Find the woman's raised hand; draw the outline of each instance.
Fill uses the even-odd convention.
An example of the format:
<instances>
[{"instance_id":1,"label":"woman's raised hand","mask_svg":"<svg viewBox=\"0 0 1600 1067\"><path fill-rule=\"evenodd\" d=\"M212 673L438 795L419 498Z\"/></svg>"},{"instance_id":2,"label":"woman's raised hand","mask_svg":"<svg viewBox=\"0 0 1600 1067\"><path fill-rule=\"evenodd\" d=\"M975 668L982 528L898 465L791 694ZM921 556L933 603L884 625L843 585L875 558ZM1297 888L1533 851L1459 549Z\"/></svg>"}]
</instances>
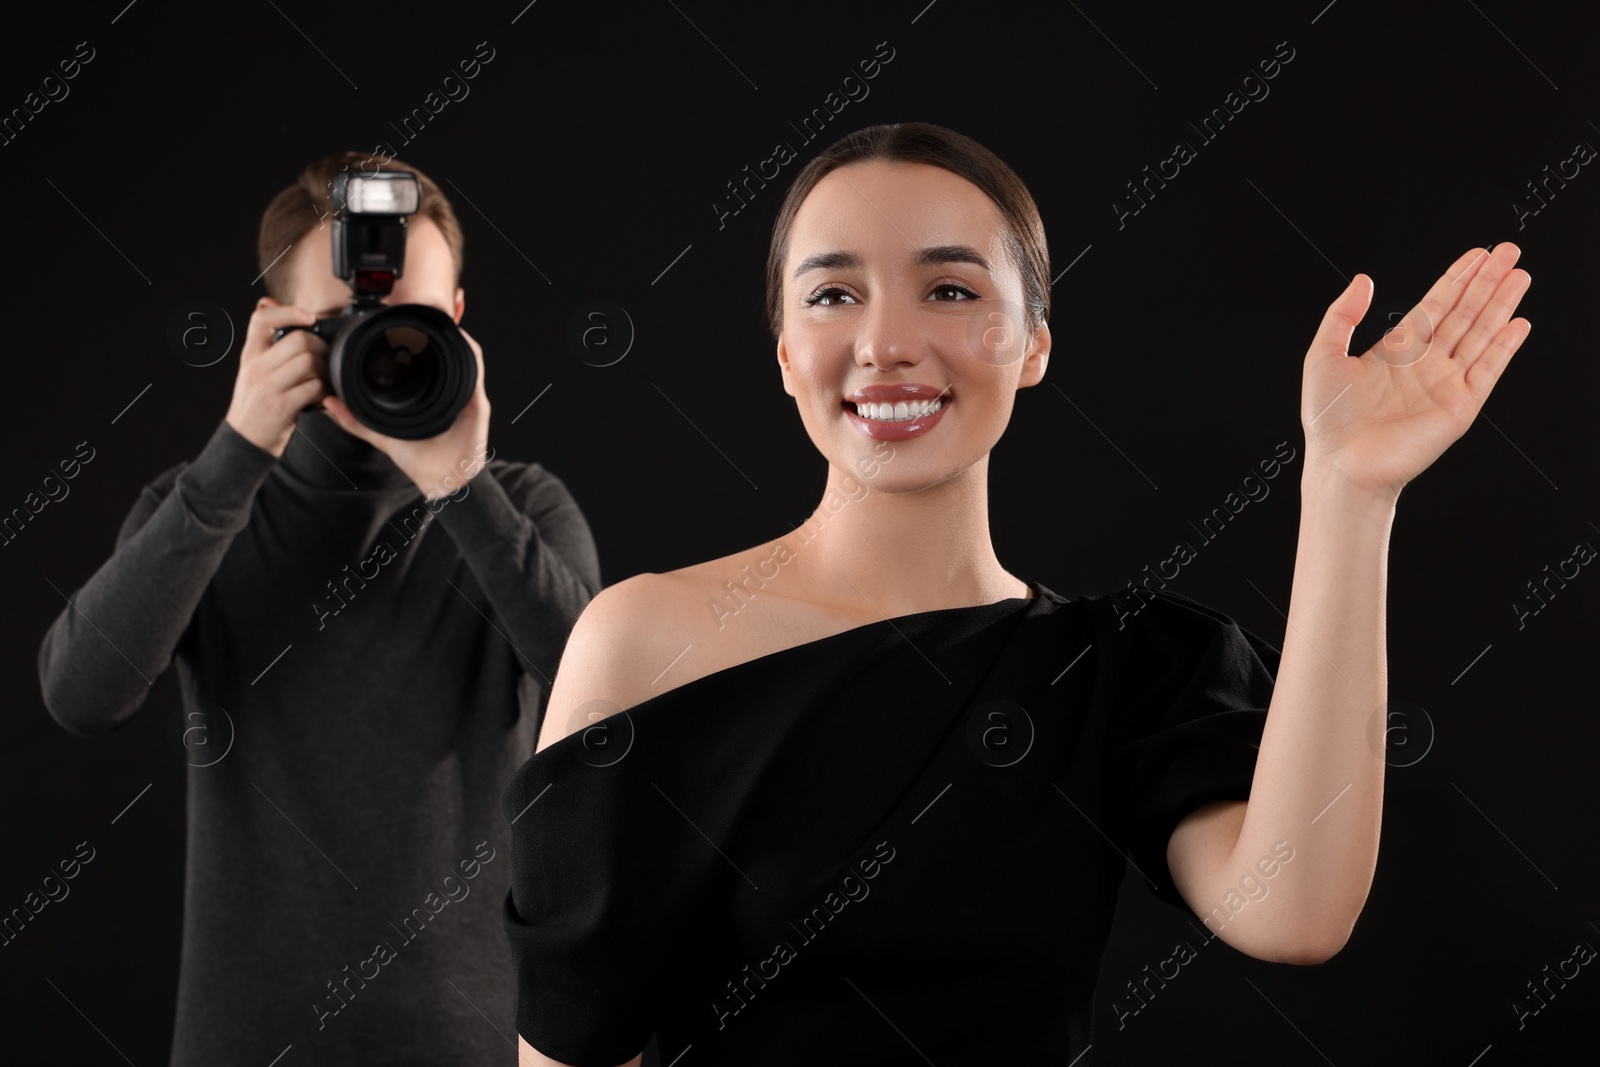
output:
<instances>
[{"instance_id":1,"label":"woman's raised hand","mask_svg":"<svg viewBox=\"0 0 1600 1067\"><path fill-rule=\"evenodd\" d=\"M1359 358L1348 358L1347 348L1354 329L1369 308L1373 291L1372 279L1360 273L1327 310L1303 364L1302 412L1307 446L1306 469L1318 464L1339 474L1352 487L1389 503L1471 425L1507 364L1529 334L1532 325L1524 318L1510 318L1532 280L1527 271L1513 268L1521 252L1514 244L1500 243L1491 252L1477 247L1459 258L1402 321Z\"/></svg>"}]
</instances>

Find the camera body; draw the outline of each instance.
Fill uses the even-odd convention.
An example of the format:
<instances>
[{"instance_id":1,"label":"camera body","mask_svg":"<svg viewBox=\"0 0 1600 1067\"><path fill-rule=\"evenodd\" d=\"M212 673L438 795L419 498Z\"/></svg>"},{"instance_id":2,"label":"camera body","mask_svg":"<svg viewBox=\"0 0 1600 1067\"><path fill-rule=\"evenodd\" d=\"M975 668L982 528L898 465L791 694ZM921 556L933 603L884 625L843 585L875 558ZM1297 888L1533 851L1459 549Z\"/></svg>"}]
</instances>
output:
<instances>
[{"instance_id":1,"label":"camera body","mask_svg":"<svg viewBox=\"0 0 1600 1067\"><path fill-rule=\"evenodd\" d=\"M314 325L285 327L274 332L274 343L291 329L307 329L329 343L327 366L330 390L346 404L353 416L376 432L412 441L437 436L450 428L477 388L478 370L474 353L451 317L435 307L418 304L385 305L383 301L403 273L407 217L418 210L421 189L415 175L405 171L360 175L345 171L333 179L331 195L335 208L331 236L333 273L351 287L352 301L338 317L318 320Z\"/></svg>"}]
</instances>

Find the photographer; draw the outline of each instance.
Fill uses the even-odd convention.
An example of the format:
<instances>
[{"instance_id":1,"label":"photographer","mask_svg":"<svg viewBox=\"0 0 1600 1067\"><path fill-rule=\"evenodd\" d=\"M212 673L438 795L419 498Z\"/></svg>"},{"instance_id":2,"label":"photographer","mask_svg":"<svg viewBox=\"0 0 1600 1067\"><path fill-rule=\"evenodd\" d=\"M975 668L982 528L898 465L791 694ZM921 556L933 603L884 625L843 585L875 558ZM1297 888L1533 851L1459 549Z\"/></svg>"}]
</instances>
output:
<instances>
[{"instance_id":1,"label":"photographer","mask_svg":"<svg viewBox=\"0 0 1600 1067\"><path fill-rule=\"evenodd\" d=\"M200 453L149 483L121 527L113 554L74 595L46 634L37 660L46 707L64 729L88 737L125 725L175 659L185 715L172 731L189 766L184 925L172 1064L267 1063L292 1044L294 1063L480 1064L503 1056L514 1025L512 967L498 912L508 887L507 828L498 806L506 781L533 749L548 688L573 620L601 586L590 528L561 481L537 464L492 459L481 348L468 337L479 371L470 399L446 432L418 441L387 437L358 422L328 385L329 344L308 330L275 331L339 314L352 292L330 269L331 189L340 171L371 173L373 159L357 152L317 160L266 208L257 249L268 292L248 320L231 406ZM461 227L439 187L412 167L385 160L384 169L416 174L422 197L406 231L403 271L383 303L432 305L458 322L463 312Z\"/></svg>"}]
</instances>

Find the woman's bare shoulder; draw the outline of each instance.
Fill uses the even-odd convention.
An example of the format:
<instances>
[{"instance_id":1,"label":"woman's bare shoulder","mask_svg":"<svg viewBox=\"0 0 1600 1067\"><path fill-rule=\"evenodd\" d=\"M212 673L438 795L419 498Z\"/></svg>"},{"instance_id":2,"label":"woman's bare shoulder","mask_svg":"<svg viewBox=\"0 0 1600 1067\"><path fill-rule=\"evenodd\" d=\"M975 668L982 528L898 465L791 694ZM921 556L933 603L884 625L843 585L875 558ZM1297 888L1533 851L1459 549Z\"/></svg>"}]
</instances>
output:
<instances>
[{"instance_id":1,"label":"woman's bare shoulder","mask_svg":"<svg viewBox=\"0 0 1600 1067\"><path fill-rule=\"evenodd\" d=\"M556 674L539 743L540 749L608 714L614 714L684 682L720 660L741 655L738 649L717 647L718 656L707 658L708 646L718 636L720 621L713 604L731 565L735 571L746 555L742 553L668 572L644 572L603 588L588 604L573 626ZM686 655L698 647L700 655Z\"/></svg>"},{"instance_id":2,"label":"woman's bare shoulder","mask_svg":"<svg viewBox=\"0 0 1600 1067\"><path fill-rule=\"evenodd\" d=\"M625 646L634 654L651 651L655 645L670 646L677 635L703 629L701 616L710 617L705 604L714 585L711 575L718 560L665 572L643 572L602 589L586 606L573 628L570 640Z\"/></svg>"}]
</instances>

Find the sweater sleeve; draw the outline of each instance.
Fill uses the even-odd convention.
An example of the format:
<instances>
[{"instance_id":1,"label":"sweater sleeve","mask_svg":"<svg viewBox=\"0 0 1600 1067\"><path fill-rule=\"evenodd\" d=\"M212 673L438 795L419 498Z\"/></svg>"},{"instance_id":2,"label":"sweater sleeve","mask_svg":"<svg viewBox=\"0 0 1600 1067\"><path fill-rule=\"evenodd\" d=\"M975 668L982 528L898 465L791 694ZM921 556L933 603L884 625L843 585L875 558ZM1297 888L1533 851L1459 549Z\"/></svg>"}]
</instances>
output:
<instances>
[{"instance_id":1,"label":"sweater sleeve","mask_svg":"<svg viewBox=\"0 0 1600 1067\"><path fill-rule=\"evenodd\" d=\"M537 464L488 464L466 483L467 493L438 511L438 519L450 533L494 611L494 622L519 654L526 673L542 673L528 657L547 657L551 666L557 663L577 616L600 589L601 580L596 546L588 523L562 481Z\"/></svg>"},{"instance_id":2,"label":"sweater sleeve","mask_svg":"<svg viewBox=\"0 0 1600 1067\"><path fill-rule=\"evenodd\" d=\"M156 679L166 670L190 626L202 596L238 532L246 526L255 494L277 460L272 453L255 445L222 420L194 461L176 465L145 487L121 526L113 553L67 601L45 635L37 659L44 702L51 716L68 731L81 736L99 735L123 725L140 709Z\"/></svg>"},{"instance_id":3,"label":"sweater sleeve","mask_svg":"<svg viewBox=\"0 0 1600 1067\"><path fill-rule=\"evenodd\" d=\"M1167 844L1176 825L1192 810L1212 800L1249 800L1260 743L1280 661L1280 650L1224 614L1181 594L1163 590L1145 605L1126 645L1115 721L1109 741L1104 786L1112 838L1126 848L1156 897L1186 911L1191 909L1174 884L1166 858Z\"/></svg>"}]
</instances>

